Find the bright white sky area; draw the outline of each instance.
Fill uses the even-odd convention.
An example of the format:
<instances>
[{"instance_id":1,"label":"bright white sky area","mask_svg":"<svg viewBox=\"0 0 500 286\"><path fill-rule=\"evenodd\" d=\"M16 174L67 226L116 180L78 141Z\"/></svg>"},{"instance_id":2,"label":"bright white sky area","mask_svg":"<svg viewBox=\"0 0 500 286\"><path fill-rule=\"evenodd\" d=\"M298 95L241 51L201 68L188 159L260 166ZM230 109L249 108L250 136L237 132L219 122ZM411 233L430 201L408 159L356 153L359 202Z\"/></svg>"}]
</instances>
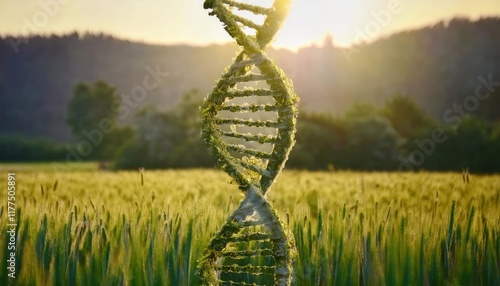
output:
<instances>
[{"instance_id":1,"label":"bright white sky area","mask_svg":"<svg viewBox=\"0 0 500 286\"><path fill-rule=\"evenodd\" d=\"M204 45L214 43L223 43L233 41L223 29L221 23L214 17L208 16L207 10L203 10L203 0L0 0L0 35L54 34L66 34L74 31L83 32L101 32L125 39L149 43L168 44L181 44ZM291 11L276 39L274 46L294 49L321 41L328 32L333 36L334 44L340 46L348 46L363 41L369 41L398 31L418 28L460 16L475 19L488 16L500 16L500 0L293 0ZM268 0L255 0L254 3L270 2Z\"/></svg>"}]
</instances>

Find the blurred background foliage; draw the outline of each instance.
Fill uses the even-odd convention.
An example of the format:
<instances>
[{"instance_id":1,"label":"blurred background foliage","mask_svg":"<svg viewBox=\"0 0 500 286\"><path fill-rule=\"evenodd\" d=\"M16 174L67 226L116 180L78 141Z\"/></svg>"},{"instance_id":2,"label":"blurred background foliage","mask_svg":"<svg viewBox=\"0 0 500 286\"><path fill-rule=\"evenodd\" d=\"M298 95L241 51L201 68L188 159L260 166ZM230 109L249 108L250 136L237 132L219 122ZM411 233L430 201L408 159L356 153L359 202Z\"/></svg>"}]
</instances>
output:
<instances>
[{"instance_id":1,"label":"blurred background foliage","mask_svg":"<svg viewBox=\"0 0 500 286\"><path fill-rule=\"evenodd\" d=\"M454 126L439 124L423 111L412 98L398 94L388 100L381 106L374 106L368 103L356 103L341 116L318 112L301 112L298 121L296 138L297 142L291 154L287 167L296 169L325 170L345 169L358 170L395 170L401 167L402 162L411 158L410 154L417 150L426 156L414 160L423 162L411 165L413 170L423 169L447 171L468 169L472 172L500 172L500 163L498 159L500 152L500 129L498 124L473 116L467 116ZM135 114L133 122L130 126L117 126L113 124L112 131L103 135L103 143L92 146L96 151L85 157L78 145L63 144L45 139L29 140L24 137L5 136L0 138L0 158L6 161L27 161L68 160L68 154L81 154L81 160L112 161L115 168L126 169L146 168L150 169L211 167L215 164L204 143L200 138L199 107L204 96L197 89L185 93L176 107L166 111L162 111L151 105L143 108ZM433 132L437 129L441 130L444 141L433 142L431 147L423 143L433 139ZM78 105L77 111L72 112L70 103L69 119L74 113L81 113L80 109L85 109L87 104ZM102 82L95 85L114 90ZM76 134L83 141L89 141L87 137ZM80 116L85 120L95 122L99 121ZM75 91L75 99L79 95Z\"/></svg>"},{"instance_id":2,"label":"blurred background foliage","mask_svg":"<svg viewBox=\"0 0 500 286\"><path fill-rule=\"evenodd\" d=\"M295 51L270 49L269 54L293 81L296 91L301 97L296 145L287 164L287 168L312 169L394 170L398 169L459 170L468 168L472 172L500 172L500 79L500 18L484 18L473 21L461 17L416 30L402 32L348 49L335 46L334 39ZM233 44L199 47L183 45L163 46L131 42L100 34L83 34L73 33L63 36L31 36L25 39L22 53L15 54L9 42L14 38L7 36L0 39L0 161L94 161L111 162L115 168L181 168L214 166L214 162L200 138L199 105L237 49ZM467 98L476 97L476 89L489 79L490 85L482 88L481 92L490 92L490 97L480 100L471 111L464 110ZM130 96L137 87L144 86L144 78L149 75L152 87L143 98L135 99ZM428 145L437 131L445 141ZM100 124L104 118L111 132L105 134ZM93 145L89 137L97 142L100 136L91 130L102 132L102 142ZM409 169L405 162L412 158L414 162ZM463 111L455 109L458 103Z\"/></svg>"}]
</instances>

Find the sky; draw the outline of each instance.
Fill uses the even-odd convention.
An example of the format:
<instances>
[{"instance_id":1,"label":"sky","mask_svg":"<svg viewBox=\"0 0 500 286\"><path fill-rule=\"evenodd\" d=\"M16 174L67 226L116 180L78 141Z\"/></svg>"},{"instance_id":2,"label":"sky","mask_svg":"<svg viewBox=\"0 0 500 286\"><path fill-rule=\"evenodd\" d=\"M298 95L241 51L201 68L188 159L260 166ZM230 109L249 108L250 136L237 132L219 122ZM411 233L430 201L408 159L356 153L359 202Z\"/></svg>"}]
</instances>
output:
<instances>
[{"instance_id":1,"label":"sky","mask_svg":"<svg viewBox=\"0 0 500 286\"><path fill-rule=\"evenodd\" d=\"M57 34L66 34L74 31L83 32L102 32L124 39L159 44L182 44L203 45L233 41L226 33L218 20L203 9L203 0L0 0L0 35ZM293 0L290 12L273 45L295 50L303 46L321 42L327 33L331 34L335 45L340 46L350 46L363 41L368 42L399 31L427 26L459 16L474 19L489 16L500 16L500 0ZM273 0L244 0L265 5Z\"/></svg>"}]
</instances>

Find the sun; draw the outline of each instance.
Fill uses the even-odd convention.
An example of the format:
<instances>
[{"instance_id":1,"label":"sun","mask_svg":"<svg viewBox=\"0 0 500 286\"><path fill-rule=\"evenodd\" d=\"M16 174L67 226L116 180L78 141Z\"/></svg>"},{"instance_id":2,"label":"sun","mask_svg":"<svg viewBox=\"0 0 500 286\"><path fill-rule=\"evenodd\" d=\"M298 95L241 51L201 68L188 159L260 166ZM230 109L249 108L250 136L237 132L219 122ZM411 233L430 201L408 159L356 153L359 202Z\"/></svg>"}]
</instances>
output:
<instances>
[{"instance_id":1,"label":"sun","mask_svg":"<svg viewBox=\"0 0 500 286\"><path fill-rule=\"evenodd\" d=\"M287 48L295 51L301 47L321 42L327 34L332 34L334 45L343 47L350 46L356 42L356 34L363 29L366 24L370 20L370 16L376 6L374 3L382 1L369 0L292 0L290 12L276 38L272 45L278 48ZM253 14L252 12L235 9L232 12L241 17L248 19L260 26L264 21L266 16ZM274 0L243 0L240 2L249 3L263 7L272 7ZM248 34L254 34L255 30L245 27L244 32Z\"/></svg>"},{"instance_id":2,"label":"sun","mask_svg":"<svg viewBox=\"0 0 500 286\"><path fill-rule=\"evenodd\" d=\"M361 29L368 18L371 8L371 1L349 0L294 0L288 17L277 37L274 46L279 47L284 47L295 50L300 47L308 45L312 43L321 41L325 35L329 33L333 35L334 44L338 46L348 46L353 44L357 30Z\"/></svg>"}]
</instances>

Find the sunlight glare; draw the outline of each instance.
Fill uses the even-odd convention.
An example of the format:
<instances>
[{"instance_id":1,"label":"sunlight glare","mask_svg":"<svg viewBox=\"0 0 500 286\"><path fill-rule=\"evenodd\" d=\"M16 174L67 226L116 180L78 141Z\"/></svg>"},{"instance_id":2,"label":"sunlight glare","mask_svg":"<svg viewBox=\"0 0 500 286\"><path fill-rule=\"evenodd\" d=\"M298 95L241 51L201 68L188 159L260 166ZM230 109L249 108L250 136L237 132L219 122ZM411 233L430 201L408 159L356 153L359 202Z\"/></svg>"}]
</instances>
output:
<instances>
[{"instance_id":1,"label":"sunlight glare","mask_svg":"<svg viewBox=\"0 0 500 286\"><path fill-rule=\"evenodd\" d=\"M289 16L278 35L274 44L277 47L284 47L296 50L304 43L321 42L325 35L329 33L333 35L334 44L338 46L347 46L353 43L356 30L361 27L364 21L366 21L371 5L369 1L336 0L335 1L309 0L311 1L297 1L293 2Z\"/></svg>"}]
</instances>

